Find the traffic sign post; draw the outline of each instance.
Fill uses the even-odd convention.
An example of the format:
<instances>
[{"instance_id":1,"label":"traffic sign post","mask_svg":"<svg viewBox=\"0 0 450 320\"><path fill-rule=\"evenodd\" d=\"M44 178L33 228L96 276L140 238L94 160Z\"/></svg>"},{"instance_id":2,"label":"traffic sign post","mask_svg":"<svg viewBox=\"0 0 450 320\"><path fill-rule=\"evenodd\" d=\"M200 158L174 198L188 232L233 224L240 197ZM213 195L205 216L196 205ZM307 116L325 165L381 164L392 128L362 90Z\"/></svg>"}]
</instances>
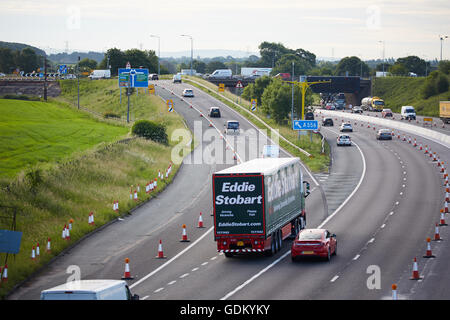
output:
<instances>
[{"instance_id":1,"label":"traffic sign post","mask_svg":"<svg viewBox=\"0 0 450 320\"><path fill-rule=\"evenodd\" d=\"M318 130L318 121L316 120L294 120L293 123L293 130Z\"/></svg>"},{"instance_id":2,"label":"traffic sign post","mask_svg":"<svg viewBox=\"0 0 450 320\"><path fill-rule=\"evenodd\" d=\"M257 110L257 99L251 99L251 111L254 112Z\"/></svg>"},{"instance_id":3,"label":"traffic sign post","mask_svg":"<svg viewBox=\"0 0 450 320\"><path fill-rule=\"evenodd\" d=\"M224 92L225 88L225 84L223 83L219 83L218 90L220 92Z\"/></svg>"},{"instance_id":4,"label":"traffic sign post","mask_svg":"<svg viewBox=\"0 0 450 320\"><path fill-rule=\"evenodd\" d=\"M168 108L168 112L173 112L174 110L173 105L174 107L173 102L173 100L170 99L166 101L166 102Z\"/></svg>"},{"instance_id":5,"label":"traffic sign post","mask_svg":"<svg viewBox=\"0 0 450 320\"><path fill-rule=\"evenodd\" d=\"M240 98L241 90L243 87L243 86L240 80L239 80L236 85L237 92L238 96L237 102L240 103Z\"/></svg>"}]
</instances>

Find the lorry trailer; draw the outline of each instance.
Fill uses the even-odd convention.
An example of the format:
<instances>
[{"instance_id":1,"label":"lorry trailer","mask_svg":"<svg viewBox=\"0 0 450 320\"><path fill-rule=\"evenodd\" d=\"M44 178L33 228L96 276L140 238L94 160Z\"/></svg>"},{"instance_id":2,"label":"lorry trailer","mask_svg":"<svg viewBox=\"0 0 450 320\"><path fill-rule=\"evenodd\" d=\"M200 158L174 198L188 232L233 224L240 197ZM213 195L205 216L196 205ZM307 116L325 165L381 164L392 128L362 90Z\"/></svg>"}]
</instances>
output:
<instances>
[{"instance_id":1,"label":"lorry trailer","mask_svg":"<svg viewBox=\"0 0 450 320\"><path fill-rule=\"evenodd\" d=\"M214 173L212 177L214 224L214 239L217 243L217 249L228 257L238 254L256 252L264 253L269 256L274 254L282 247L282 240L295 235L306 226L305 198L309 195L309 183L303 180L303 175L299 158L257 158Z\"/></svg>"}]
</instances>

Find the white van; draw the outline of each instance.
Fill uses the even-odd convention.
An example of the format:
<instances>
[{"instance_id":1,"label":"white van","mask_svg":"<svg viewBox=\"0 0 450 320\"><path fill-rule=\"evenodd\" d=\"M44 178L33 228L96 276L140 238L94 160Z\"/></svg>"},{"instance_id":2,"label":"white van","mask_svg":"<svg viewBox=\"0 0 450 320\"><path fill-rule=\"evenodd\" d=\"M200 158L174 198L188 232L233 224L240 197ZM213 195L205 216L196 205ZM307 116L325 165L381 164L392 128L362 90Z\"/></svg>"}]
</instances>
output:
<instances>
[{"instance_id":1,"label":"white van","mask_svg":"<svg viewBox=\"0 0 450 320\"><path fill-rule=\"evenodd\" d=\"M111 71L109 70L93 70L89 76L89 77L91 80L96 79L107 79L111 78Z\"/></svg>"},{"instance_id":2,"label":"white van","mask_svg":"<svg viewBox=\"0 0 450 320\"><path fill-rule=\"evenodd\" d=\"M70 281L64 284L42 291L40 297L41 300L139 300L139 295L132 295L125 281L121 280L79 280L77 281Z\"/></svg>"},{"instance_id":3,"label":"white van","mask_svg":"<svg viewBox=\"0 0 450 320\"><path fill-rule=\"evenodd\" d=\"M209 77L209 78L213 78L220 79L231 78L232 76L232 70L230 69L216 69Z\"/></svg>"},{"instance_id":4,"label":"white van","mask_svg":"<svg viewBox=\"0 0 450 320\"><path fill-rule=\"evenodd\" d=\"M173 78L173 83L179 82L180 84L182 81L181 75L182 74L178 73L174 75Z\"/></svg>"},{"instance_id":5,"label":"white van","mask_svg":"<svg viewBox=\"0 0 450 320\"><path fill-rule=\"evenodd\" d=\"M408 120L416 120L416 115L415 110L413 106L402 106L401 111L401 120L405 119Z\"/></svg>"}]
</instances>

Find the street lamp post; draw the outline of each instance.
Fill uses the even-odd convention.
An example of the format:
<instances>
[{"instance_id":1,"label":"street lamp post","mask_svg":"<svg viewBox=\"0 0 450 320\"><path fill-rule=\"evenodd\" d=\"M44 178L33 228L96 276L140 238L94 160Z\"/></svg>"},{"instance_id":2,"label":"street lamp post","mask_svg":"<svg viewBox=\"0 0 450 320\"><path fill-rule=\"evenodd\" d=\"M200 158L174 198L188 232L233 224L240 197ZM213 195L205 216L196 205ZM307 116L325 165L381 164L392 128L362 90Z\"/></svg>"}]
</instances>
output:
<instances>
[{"instance_id":1,"label":"street lamp post","mask_svg":"<svg viewBox=\"0 0 450 320\"><path fill-rule=\"evenodd\" d=\"M190 70L190 74L192 77L192 71L193 55L193 37L189 35L180 35L184 37L189 37L191 41L191 57Z\"/></svg>"},{"instance_id":2,"label":"street lamp post","mask_svg":"<svg viewBox=\"0 0 450 320\"><path fill-rule=\"evenodd\" d=\"M150 35L150 37L158 38L158 78L160 75L160 36L154 35Z\"/></svg>"},{"instance_id":3,"label":"street lamp post","mask_svg":"<svg viewBox=\"0 0 450 320\"><path fill-rule=\"evenodd\" d=\"M449 37L446 35L439 35L440 41L440 61L442 61L442 57L443 45L443 41L447 38Z\"/></svg>"},{"instance_id":4,"label":"street lamp post","mask_svg":"<svg viewBox=\"0 0 450 320\"><path fill-rule=\"evenodd\" d=\"M378 41L378 42L383 44L383 55L382 53L383 57L382 59L383 75L384 78L385 74L385 41Z\"/></svg>"}]
</instances>

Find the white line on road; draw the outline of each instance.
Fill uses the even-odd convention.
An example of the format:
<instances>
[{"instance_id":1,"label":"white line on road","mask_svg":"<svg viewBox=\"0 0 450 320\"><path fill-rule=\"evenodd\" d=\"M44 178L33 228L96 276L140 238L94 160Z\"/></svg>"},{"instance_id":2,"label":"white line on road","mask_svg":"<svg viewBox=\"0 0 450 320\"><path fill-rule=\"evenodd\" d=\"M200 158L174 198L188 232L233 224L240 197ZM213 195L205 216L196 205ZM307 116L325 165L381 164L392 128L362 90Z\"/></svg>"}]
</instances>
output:
<instances>
[{"instance_id":1,"label":"white line on road","mask_svg":"<svg viewBox=\"0 0 450 320\"><path fill-rule=\"evenodd\" d=\"M334 276L330 281L330 282L334 282L340 277L338 275Z\"/></svg>"},{"instance_id":2,"label":"white line on road","mask_svg":"<svg viewBox=\"0 0 450 320\"><path fill-rule=\"evenodd\" d=\"M205 262L201 264L203 266L208 264L208 262Z\"/></svg>"},{"instance_id":3,"label":"white line on road","mask_svg":"<svg viewBox=\"0 0 450 320\"><path fill-rule=\"evenodd\" d=\"M191 272L194 272L198 270L200 268L196 267L192 269Z\"/></svg>"},{"instance_id":4,"label":"white line on road","mask_svg":"<svg viewBox=\"0 0 450 320\"><path fill-rule=\"evenodd\" d=\"M182 275L178 278L182 278L181 279L186 277L190 274L188 273L186 273Z\"/></svg>"},{"instance_id":5,"label":"white line on road","mask_svg":"<svg viewBox=\"0 0 450 320\"><path fill-rule=\"evenodd\" d=\"M358 254L351 260L355 260L359 259L360 255Z\"/></svg>"},{"instance_id":6,"label":"white line on road","mask_svg":"<svg viewBox=\"0 0 450 320\"><path fill-rule=\"evenodd\" d=\"M163 290L164 290L164 288L160 288L156 290L155 289L154 293L157 293Z\"/></svg>"},{"instance_id":7,"label":"white line on road","mask_svg":"<svg viewBox=\"0 0 450 320\"><path fill-rule=\"evenodd\" d=\"M168 285L172 285L172 284L176 283L176 280L174 280L170 282L169 281Z\"/></svg>"},{"instance_id":8,"label":"white line on road","mask_svg":"<svg viewBox=\"0 0 450 320\"><path fill-rule=\"evenodd\" d=\"M161 270L171 263L190 249L194 246L210 233L214 228L215 227L210 227L206 232L190 245L176 255L165 263L142 278L138 281L129 286L130 289L138 285Z\"/></svg>"}]
</instances>

